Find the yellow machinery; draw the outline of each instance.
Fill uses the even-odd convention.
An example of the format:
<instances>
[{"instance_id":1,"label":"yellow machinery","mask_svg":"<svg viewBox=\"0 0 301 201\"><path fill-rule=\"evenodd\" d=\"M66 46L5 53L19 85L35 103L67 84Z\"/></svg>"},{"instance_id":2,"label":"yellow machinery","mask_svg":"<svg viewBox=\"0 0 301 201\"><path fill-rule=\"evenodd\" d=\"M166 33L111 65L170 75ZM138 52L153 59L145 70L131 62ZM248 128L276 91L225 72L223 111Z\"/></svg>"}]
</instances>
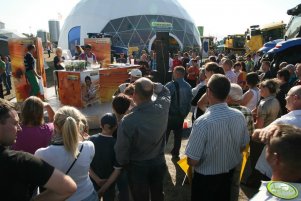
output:
<instances>
[{"instance_id":1,"label":"yellow machinery","mask_svg":"<svg viewBox=\"0 0 301 201\"><path fill-rule=\"evenodd\" d=\"M224 46L225 52L229 53L233 53L241 55L243 55L245 51L245 35L243 34L235 34L233 35L228 35L228 37L224 38Z\"/></svg>"},{"instance_id":2,"label":"yellow machinery","mask_svg":"<svg viewBox=\"0 0 301 201\"><path fill-rule=\"evenodd\" d=\"M247 38L245 47L246 49L246 53L248 54L257 52L263 45L266 42L278 39L284 38L285 28L286 24L282 22L274 22L276 23L272 23L259 27L259 25L255 25L250 27L250 31L249 28L246 33L246 38Z\"/></svg>"}]
</instances>

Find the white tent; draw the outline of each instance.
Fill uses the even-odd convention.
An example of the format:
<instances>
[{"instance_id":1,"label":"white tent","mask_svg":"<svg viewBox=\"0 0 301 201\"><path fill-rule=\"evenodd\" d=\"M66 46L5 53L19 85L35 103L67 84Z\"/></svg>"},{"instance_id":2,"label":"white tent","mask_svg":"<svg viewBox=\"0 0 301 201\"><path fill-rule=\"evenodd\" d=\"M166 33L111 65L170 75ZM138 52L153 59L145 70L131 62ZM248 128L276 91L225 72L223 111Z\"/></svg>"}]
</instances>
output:
<instances>
[{"instance_id":1,"label":"white tent","mask_svg":"<svg viewBox=\"0 0 301 201\"><path fill-rule=\"evenodd\" d=\"M87 33L98 33L103 32L103 30L109 22L115 19L128 17L129 16L166 16L168 20L173 22L175 18L182 29L178 28L174 31L175 33L171 33L179 43L189 43L187 46L194 44L200 45L199 33L192 19L184 8L180 4L177 0L153 0L149 1L141 0L118 0L114 1L96 0L81 0L73 9L66 19L60 34L59 42L59 46L64 49L68 49L68 35L71 29L75 27L80 27L80 41L77 43L83 45L83 39L87 37ZM117 25L115 26L110 34L115 33L119 33ZM139 20L132 23L134 24L131 30L136 30L135 23L139 23ZM160 21L165 21L160 18L156 18ZM180 31L184 32L184 36L181 35ZM150 41L151 37L144 40ZM186 32L189 33L186 39ZM143 41L143 36L139 35ZM177 30L179 35L175 34ZM128 31L127 29L122 31Z\"/></svg>"}]
</instances>

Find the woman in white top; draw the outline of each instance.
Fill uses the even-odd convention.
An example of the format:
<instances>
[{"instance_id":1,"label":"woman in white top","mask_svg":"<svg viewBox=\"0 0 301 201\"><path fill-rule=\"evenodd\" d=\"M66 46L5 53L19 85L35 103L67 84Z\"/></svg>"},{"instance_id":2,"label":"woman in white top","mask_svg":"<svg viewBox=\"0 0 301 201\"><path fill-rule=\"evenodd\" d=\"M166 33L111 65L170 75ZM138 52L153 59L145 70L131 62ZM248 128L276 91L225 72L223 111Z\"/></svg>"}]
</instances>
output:
<instances>
[{"instance_id":1,"label":"woman in white top","mask_svg":"<svg viewBox=\"0 0 301 201\"><path fill-rule=\"evenodd\" d=\"M253 72L249 73L248 73L246 77L247 87L248 85L249 89L243 96L243 98L241 102L241 105L245 106L251 110L252 111L255 109L260 100L260 94L259 90L257 86L259 82L259 78L257 73Z\"/></svg>"},{"instance_id":2,"label":"woman in white top","mask_svg":"<svg viewBox=\"0 0 301 201\"><path fill-rule=\"evenodd\" d=\"M84 126L82 122L83 115L76 109L74 107L64 106L58 110L55 114L54 119L54 124L56 135L56 137L53 141L52 145L45 148L38 149L35 154L38 157L42 159L63 172L69 175L76 182L77 186L77 190L67 201L99 201L97 194L94 190L93 185L89 177L89 172L90 164L94 156L95 152L94 146L92 142L88 141L81 141L80 131L83 130Z\"/></svg>"}]
</instances>

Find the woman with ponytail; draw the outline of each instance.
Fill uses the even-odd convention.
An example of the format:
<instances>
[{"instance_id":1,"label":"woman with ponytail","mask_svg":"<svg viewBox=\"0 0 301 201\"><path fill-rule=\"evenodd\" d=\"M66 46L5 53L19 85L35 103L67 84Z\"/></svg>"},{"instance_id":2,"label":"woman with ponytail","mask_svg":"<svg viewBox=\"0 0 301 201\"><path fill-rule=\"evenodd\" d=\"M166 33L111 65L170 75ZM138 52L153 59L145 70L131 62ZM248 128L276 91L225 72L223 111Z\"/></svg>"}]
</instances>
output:
<instances>
[{"instance_id":1,"label":"woman with ponytail","mask_svg":"<svg viewBox=\"0 0 301 201\"><path fill-rule=\"evenodd\" d=\"M93 185L89 177L89 172L90 164L94 156L95 152L94 146L92 142L88 141L82 141L82 137L81 134L84 127L83 120L83 116L78 110L73 107L68 106L64 106L57 111L54 116L54 122L55 136L51 145L45 148L38 149L35 154L38 157L42 159L71 177L76 182L77 186L77 190L67 201L98 201L99 199L96 192L94 190Z\"/></svg>"}]
</instances>

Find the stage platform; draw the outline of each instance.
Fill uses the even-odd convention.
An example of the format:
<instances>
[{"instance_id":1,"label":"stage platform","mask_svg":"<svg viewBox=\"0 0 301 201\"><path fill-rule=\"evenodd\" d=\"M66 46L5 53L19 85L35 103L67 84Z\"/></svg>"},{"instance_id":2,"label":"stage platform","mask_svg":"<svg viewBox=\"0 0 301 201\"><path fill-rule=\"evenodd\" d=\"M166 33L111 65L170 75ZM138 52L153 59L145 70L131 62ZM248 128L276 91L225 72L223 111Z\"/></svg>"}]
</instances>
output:
<instances>
[{"instance_id":1,"label":"stage platform","mask_svg":"<svg viewBox=\"0 0 301 201\"><path fill-rule=\"evenodd\" d=\"M101 103L96 102L98 103L94 103L89 106L85 108L76 108L78 109L86 116L89 126L90 129L98 129L100 126L100 119L105 113L112 112L112 109L111 102ZM51 88L44 88L45 92L45 102L47 102L50 104L54 111L58 110L59 108L63 106L59 100L58 97L55 92L55 88L53 87L49 87ZM16 98L15 98L10 101L12 102L16 102ZM45 116L47 116L47 112L45 112Z\"/></svg>"}]
</instances>

